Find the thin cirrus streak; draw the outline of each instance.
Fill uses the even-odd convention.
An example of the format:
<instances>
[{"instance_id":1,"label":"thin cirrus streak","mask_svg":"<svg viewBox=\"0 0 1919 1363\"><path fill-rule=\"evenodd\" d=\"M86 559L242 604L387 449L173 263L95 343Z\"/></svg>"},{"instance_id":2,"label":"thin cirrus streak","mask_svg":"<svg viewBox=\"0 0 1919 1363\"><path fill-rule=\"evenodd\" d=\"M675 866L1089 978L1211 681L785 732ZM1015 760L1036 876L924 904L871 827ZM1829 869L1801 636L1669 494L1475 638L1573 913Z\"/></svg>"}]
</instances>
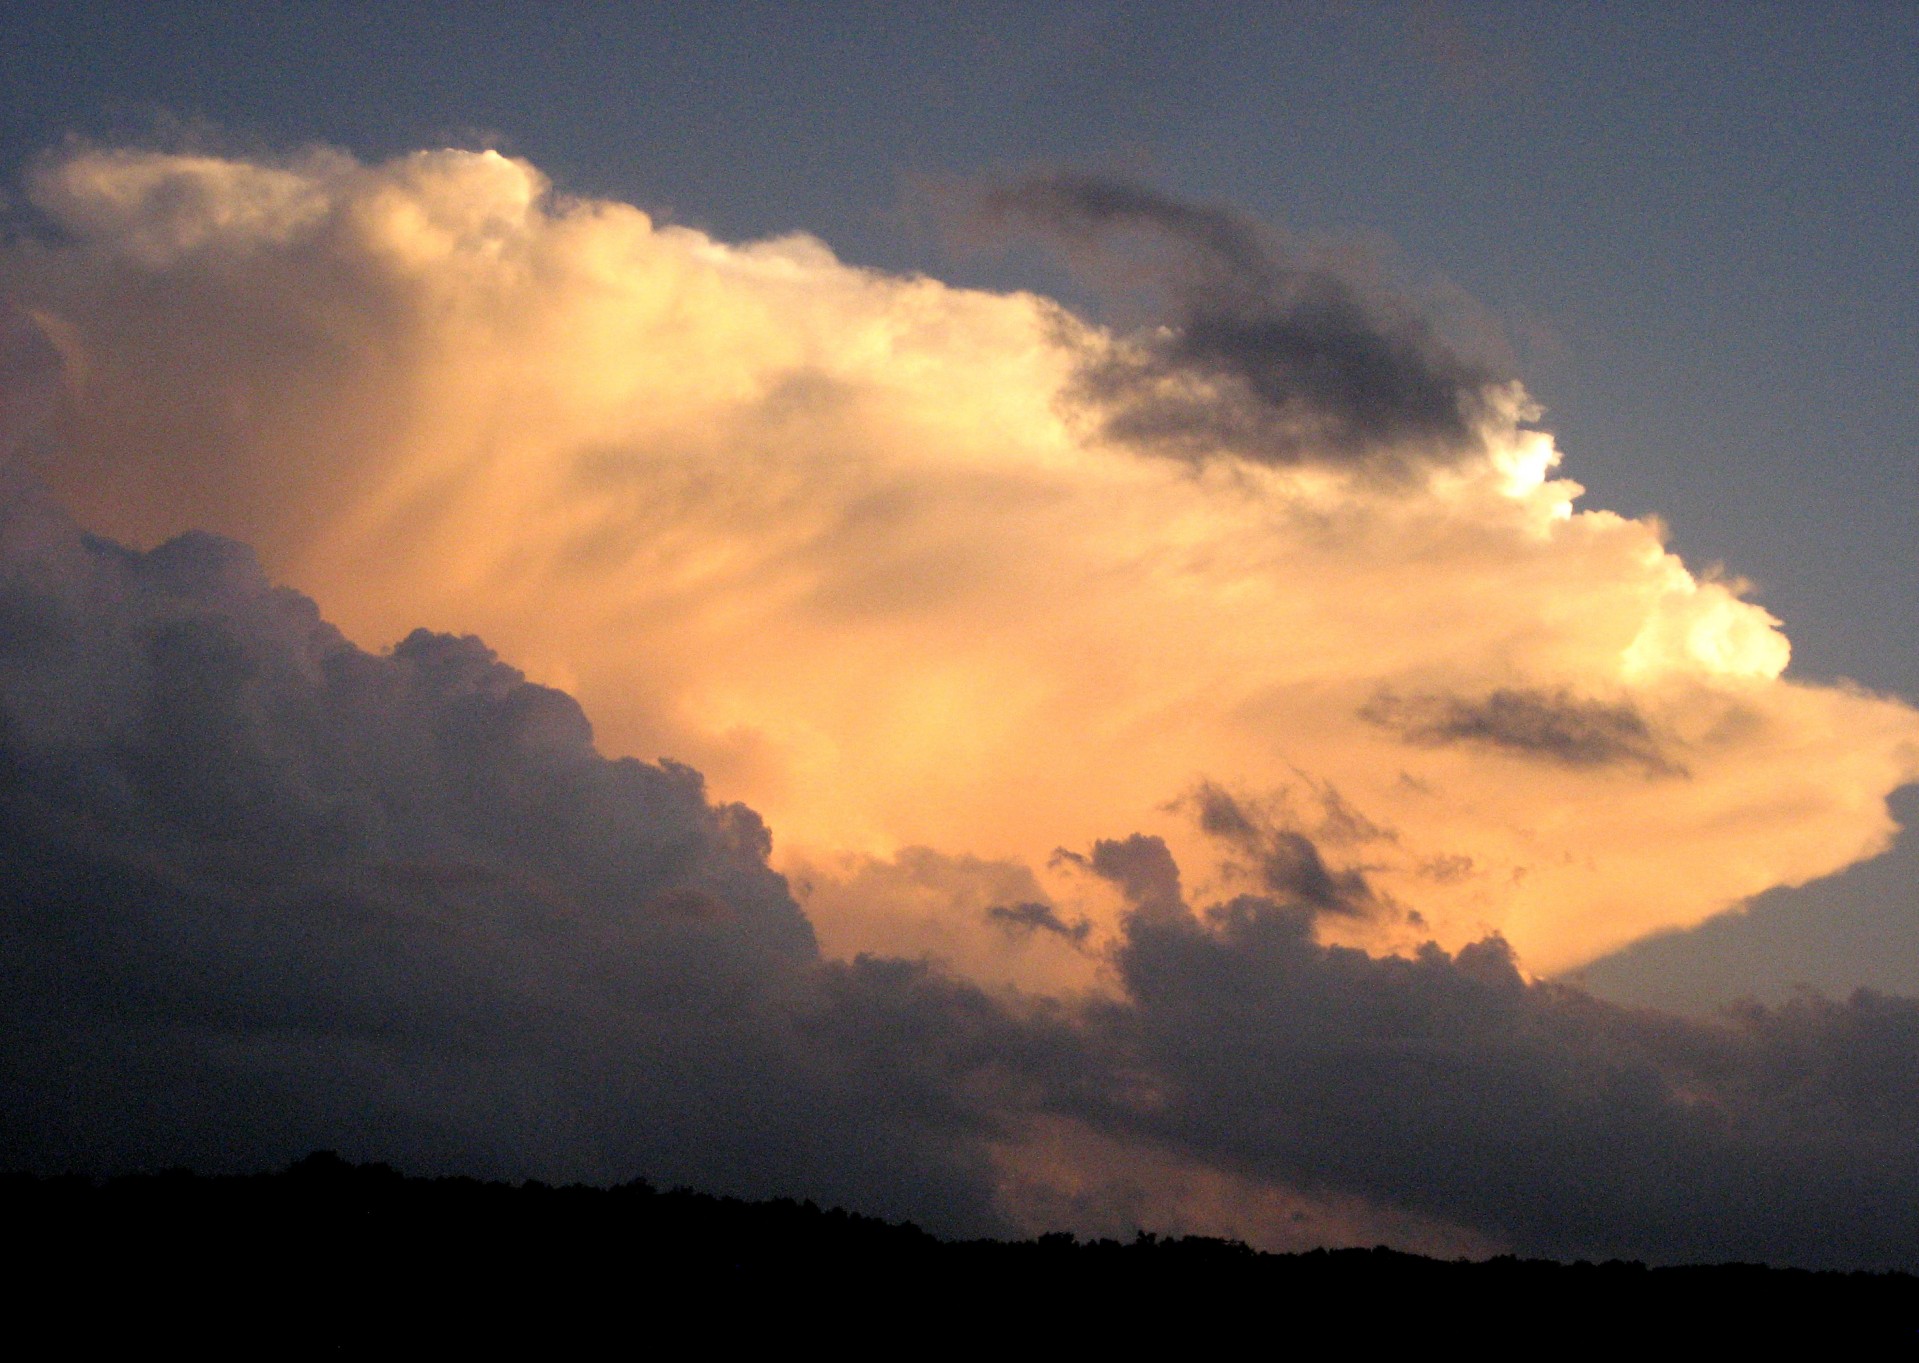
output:
<instances>
[{"instance_id":1,"label":"thin cirrus streak","mask_svg":"<svg viewBox=\"0 0 1919 1363\"><path fill-rule=\"evenodd\" d=\"M328 151L277 163L94 149L46 165L30 192L56 233L5 247L6 302L55 353L62 386L42 472L89 527L144 546L196 527L242 538L361 643L385 646L419 625L473 633L584 702L605 751L681 759L765 815L827 950L936 951L976 976L1040 986L1091 979L1098 953L1086 933L1035 929L1090 920L1105 935L1119 908L1076 850L1123 831L1158 835L1225 889L1291 869L1351 890L1317 920L1322 938L1394 949L1504 934L1528 971L1547 973L1883 851L1894 830L1884 797L1919 774L1919 714L1895 699L1790 679L1780 625L1731 582L1688 572L1654 522L1583 509L1522 387L1457 359L1404 308L1296 263L1233 217L1102 182L1054 176L1005 191L994 210L1087 244L1120 232L1152 236L1167 270L1168 323L1133 335L1094 327L1040 296L981 292L854 268L805 236L732 246L615 203L555 197L534 167L492 153L428 152L369 167ZM1334 859L1301 872L1299 844Z\"/></svg>"}]
</instances>

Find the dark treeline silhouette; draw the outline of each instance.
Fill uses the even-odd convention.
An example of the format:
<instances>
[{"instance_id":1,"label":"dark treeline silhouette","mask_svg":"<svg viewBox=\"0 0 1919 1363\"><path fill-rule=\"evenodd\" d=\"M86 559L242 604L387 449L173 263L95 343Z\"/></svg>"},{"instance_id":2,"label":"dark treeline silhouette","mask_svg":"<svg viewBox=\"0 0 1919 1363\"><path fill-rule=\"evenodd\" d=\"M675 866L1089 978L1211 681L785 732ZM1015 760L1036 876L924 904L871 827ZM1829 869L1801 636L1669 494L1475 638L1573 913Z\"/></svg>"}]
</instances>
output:
<instances>
[{"instance_id":1,"label":"dark treeline silhouette","mask_svg":"<svg viewBox=\"0 0 1919 1363\"><path fill-rule=\"evenodd\" d=\"M1081 1241L1060 1233L1025 1241L942 1241L916 1228L786 1199L754 1203L636 1182L608 1189L407 1177L382 1164L355 1165L323 1152L272 1175L210 1177L179 1171L111 1178L0 1176L0 1212L18 1263L6 1278L15 1330L50 1324L70 1343L133 1341L277 1355L453 1348L488 1354L567 1345L614 1353L648 1352L674 1337L714 1347L756 1338L867 1352L973 1347L1063 1347L1248 1341L1265 1352L1449 1343L1504 1357L1667 1343L1911 1346L1919 1341L1919 1279L1905 1273L1819 1273L1744 1265L1650 1268L1634 1263L1570 1264L1512 1258L1449 1262L1378 1248L1279 1255L1208 1237Z\"/></svg>"}]
</instances>

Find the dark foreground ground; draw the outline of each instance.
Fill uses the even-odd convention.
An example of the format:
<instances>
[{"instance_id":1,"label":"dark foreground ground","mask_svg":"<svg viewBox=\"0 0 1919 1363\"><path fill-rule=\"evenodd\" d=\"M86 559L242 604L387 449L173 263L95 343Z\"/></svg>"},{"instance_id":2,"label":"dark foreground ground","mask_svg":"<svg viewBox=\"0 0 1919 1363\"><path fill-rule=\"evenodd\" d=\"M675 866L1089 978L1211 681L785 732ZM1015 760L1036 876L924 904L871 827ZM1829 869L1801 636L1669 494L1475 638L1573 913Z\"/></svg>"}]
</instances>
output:
<instances>
[{"instance_id":1,"label":"dark foreground ground","mask_svg":"<svg viewBox=\"0 0 1919 1363\"><path fill-rule=\"evenodd\" d=\"M1766 1357L1801 1348L1866 1347L1883 1357L1919 1357L1919 1280L1907 1274L1821 1274L1747 1266L1663 1268L1505 1259L1447 1262L1379 1249L1268 1256L1222 1240L942 1242L917 1229L789 1201L749 1203L633 1184L609 1190L418 1179L320 1154L278 1174L234 1179L168 1173L107 1181L0 1176L0 1221L17 1267L0 1274L0 1303L13 1334L51 1340L60 1356L115 1344L206 1354L628 1357L771 1344L797 1353L892 1354L1220 1351L1269 1357L1369 1357L1378 1347L1446 1349L1502 1358L1582 1356L1602 1348L1744 1347Z\"/></svg>"}]
</instances>

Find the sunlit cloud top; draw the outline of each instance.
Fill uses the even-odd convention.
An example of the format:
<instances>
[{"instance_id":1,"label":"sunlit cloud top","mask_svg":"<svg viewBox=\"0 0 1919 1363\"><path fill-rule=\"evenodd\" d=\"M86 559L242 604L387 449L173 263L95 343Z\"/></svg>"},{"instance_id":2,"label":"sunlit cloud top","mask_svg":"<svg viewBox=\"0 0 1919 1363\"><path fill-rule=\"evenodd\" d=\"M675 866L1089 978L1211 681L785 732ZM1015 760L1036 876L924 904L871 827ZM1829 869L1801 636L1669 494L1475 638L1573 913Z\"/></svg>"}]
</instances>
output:
<instances>
[{"instance_id":1,"label":"sunlit cloud top","mask_svg":"<svg viewBox=\"0 0 1919 1363\"><path fill-rule=\"evenodd\" d=\"M1119 832L1156 833L1222 889L1263 876L1296 834L1325 849L1328 883L1364 884L1364 911L1322 914L1320 933L1385 949L1504 933L1528 971L1554 970L1875 853L1892 834L1884 796L1919 773L1919 716L1898 701L1790 679L1786 636L1734 579L1688 570L1654 521L1585 509L1522 385L1454 352L1401 301L1299 261L1233 216L1109 182L1057 177L1008 188L997 205L1094 249L1117 230L1158 240L1163 317L1130 333L1097 326L1034 294L993 294L849 267L803 235L734 246L619 204L556 197L533 166L492 153L428 152L373 166L327 151L275 163L94 149L47 163L31 190L53 233L5 248L16 374L58 376L41 472L88 525L143 546L195 527L242 537L367 647L391 645L418 624L479 633L538 677L579 694L607 751L684 759L766 816L788 869L805 868L828 951L913 946L857 886L899 881L902 849L929 848L949 871L920 874L932 945L988 978L1085 979L1118 910L1069 857ZM1011 931L984 911L1024 902L1088 932ZM1032 881L1015 904L980 903L977 881L1014 864Z\"/></svg>"}]
</instances>

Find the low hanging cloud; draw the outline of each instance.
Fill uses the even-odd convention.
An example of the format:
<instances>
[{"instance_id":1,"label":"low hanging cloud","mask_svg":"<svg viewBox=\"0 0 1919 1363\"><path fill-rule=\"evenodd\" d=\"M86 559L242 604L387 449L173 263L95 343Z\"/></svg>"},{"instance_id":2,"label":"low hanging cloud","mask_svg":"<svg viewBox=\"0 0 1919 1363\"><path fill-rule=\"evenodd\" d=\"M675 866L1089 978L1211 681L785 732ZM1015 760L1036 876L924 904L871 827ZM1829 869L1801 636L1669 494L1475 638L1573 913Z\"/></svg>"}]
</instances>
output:
<instances>
[{"instance_id":1,"label":"low hanging cloud","mask_svg":"<svg viewBox=\"0 0 1919 1363\"><path fill-rule=\"evenodd\" d=\"M1057 1104L1075 1123L1158 1157L1176 1186L1182 1170L1214 1169L1245 1188L1297 1190L1419 1217L1428 1244L1444 1243L1437 1226L1493 1244L1567 1257L1909 1266L1919 1262L1919 1135L1919 1001L1860 993L1844 1003L1810 996L1772 1010L1749 1004L1706 1020L1617 1007L1562 984L1526 982L1505 942L1492 937L1450 954L1428 944L1410 955L1381 957L1315 940L1316 907L1307 898L1246 895L1196 908L1167 901L1163 874L1149 889L1135 868L1167 855L1137 841L1106 871L1136 904L1113 955L1121 996L1089 1005L1088 1039L1107 1082L1062 1093Z\"/></svg>"},{"instance_id":2,"label":"low hanging cloud","mask_svg":"<svg viewBox=\"0 0 1919 1363\"><path fill-rule=\"evenodd\" d=\"M1390 465L1410 459L1463 456L1478 448L1480 424L1495 417L1502 390L1494 375L1445 344L1426 321L1393 300L1334 272L1286 260L1269 231L1227 210L1180 201L1133 182L1056 170L999 187L983 196L988 219L1038 230L1083 251L1110 248L1116 238L1146 236L1151 270L1170 302L1163 324L1115 343L1101 336L1089 349L1077 381L1080 396L1099 414L1104 432L1113 439L1188 458L1239 457L1277 463L1344 461Z\"/></svg>"},{"instance_id":3,"label":"low hanging cloud","mask_svg":"<svg viewBox=\"0 0 1919 1363\"><path fill-rule=\"evenodd\" d=\"M1297 828L1287 827L1215 785L1203 784L1194 797L1201 829L1228 844L1244 858L1245 868L1263 891L1303 905L1313 913L1361 918L1381 908L1362 871L1351 867L1337 871L1330 868L1315 841ZM1381 836L1378 830L1352 828L1350 811L1338 811L1346 816L1349 830L1359 836Z\"/></svg>"},{"instance_id":4,"label":"low hanging cloud","mask_svg":"<svg viewBox=\"0 0 1919 1363\"><path fill-rule=\"evenodd\" d=\"M1061 874L1117 896L1117 933L1102 946L1020 866L909 850L844 877L858 903L956 904L1008 934L1099 960L1103 988L1049 997L978 985L924 958L821 956L814 927L767 860L768 830L750 809L713 801L691 768L601 756L577 702L531 682L475 638L414 631L386 655L358 650L236 543L197 532L142 553L87 533L8 468L0 512L0 941L9 969L0 1000L0 1166L44 1169L263 1168L320 1145L422 1172L678 1181L730 1192L808 1196L957 1231L1232 1233L1275 1248L1385 1241L1422 1250L1912 1266L1919 1256L1919 1002L1864 994L1692 1019L1607 1005L1564 985L1527 982L1501 939L1383 956L1320 941L1338 849L1392 844L1327 786L1288 802L1199 791L1198 817L1231 844L1256 893L1200 898L1164 840L1138 832L1059 853Z\"/></svg>"},{"instance_id":5,"label":"low hanging cloud","mask_svg":"<svg viewBox=\"0 0 1919 1363\"><path fill-rule=\"evenodd\" d=\"M1501 689L1479 698L1432 695L1399 696L1389 693L1374 698L1360 712L1362 718L1400 734L1410 744L1435 747L1458 743L1476 744L1516 756L1577 767L1628 766L1656 776L1684 775L1684 769L1667 754L1645 719L1633 706L1583 699L1570 694Z\"/></svg>"},{"instance_id":6,"label":"low hanging cloud","mask_svg":"<svg viewBox=\"0 0 1919 1363\"><path fill-rule=\"evenodd\" d=\"M1091 931L1091 921L1083 917L1067 922L1052 904L1028 901L1015 904L989 906L985 912L986 921L1015 934L1049 933L1076 944L1086 941Z\"/></svg>"},{"instance_id":7,"label":"low hanging cloud","mask_svg":"<svg viewBox=\"0 0 1919 1363\"><path fill-rule=\"evenodd\" d=\"M109 1170L172 1164L254 1168L321 1146L443 1171L607 1180L648 1175L762 1195L807 1188L955 1228L996 1226L981 1136L994 1122L960 1072L1019 1054L1010 1016L968 986L908 964L823 964L809 923L767 861L768 832L749 809L711 802L691 768L600 757L576 701L527 681L474 638L414 632L384 657L362 653L321 620L311 600L270 585L244 546L198 533L141 553L87 535L15 479L0 508L0 937L8 964L0 1167Z\"/></svg>"},{"instance_id":8,"label":"low hanging cloud","mask_svg":"<svg viewBox=\"0 0 1919 1363\"><path fill-rule=\"evenodd\" d=\"M1234 216L1128 186L1057 176L1010 190L1001 209L1088 241L1147 240L1165 314L1134 332L1097 327L1034 295L989 293L851 267L803 235L733 246L614 203L556 196L532 166L490 153L431 151L371 166L326 150L273 161L84 148L47 161L28 188L48 231L0 246L0 293L21 343L20 386L44 392L40 471L87 526L143 549L203 529L253 544L272 576L316 597L360 647L385 648L420 625L486 638L533 678L581 697L608 752L686 762L777 830L774 864L807 881L830 955L924 950L1025 985L1090 986L1088 955L1048 932L1021 942L983 914L992 904L1053 903L1109 942L1120 925L1113 895L1050 854L1131 830L1162 839L1197 884L1250 855L1201 828L1181 796L1205 782L1254 802L1314 782L1395 838L1360 847L1313 836L1330 886L1357 872L1373 900L1420 913L1323 913L1326 940L1404 948L1422 931L1452 951L1497 930L1530 972L1551 973L1882 851L1894 832L1884 796L1919 772L1919 715L1898 700L1792 679L1782 628L1732 580L1692 574L1654 523L1583 508L1523 390L1450 349L1403 302L1288 254ZM913 891L925 911L891 920L874 894L915 847L946 868ZM1038 886L980 897L964 867L1023 866Z\"/></svg>"}]
</instances>

